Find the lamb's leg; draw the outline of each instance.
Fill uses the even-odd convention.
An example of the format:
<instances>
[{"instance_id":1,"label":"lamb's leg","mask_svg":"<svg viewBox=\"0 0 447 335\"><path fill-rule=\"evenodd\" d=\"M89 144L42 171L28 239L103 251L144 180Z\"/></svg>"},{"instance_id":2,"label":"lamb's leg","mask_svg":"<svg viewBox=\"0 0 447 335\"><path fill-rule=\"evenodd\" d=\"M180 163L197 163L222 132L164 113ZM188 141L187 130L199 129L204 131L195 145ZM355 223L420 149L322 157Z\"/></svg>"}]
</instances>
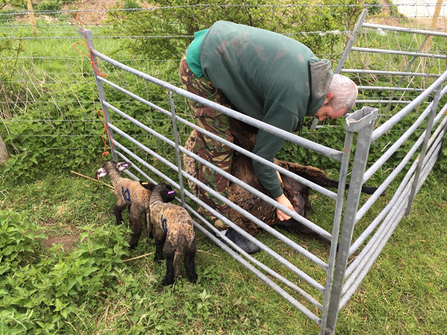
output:
<instances>
[{"instance_id":1,"label":"lamb's leg","mask_svg":"<svg viewBox=\"0 0 447 335\"><path fill-rule=\"evenodd\" d=\"M166 238L166 234L163 234L161 235L156 232L155 239L156 250L154 260L155 261L163 260L164 259L163 254L163 247L165 243Z\"/></svg>"},{"instance_id":2,"label":"lamb's leg","mask_svg":"<svg viewBox=\"0 0 447 335\"><path fill-rule=\"evenodd\" d=\"M146 232L149 239L153 239L154 238L153 233L153 227L150 216L150 212L148 209L145 214L146 226Z\"/></svg>"},{"instance_id":3,"label":"lamb's leg","mask_svg":"<svg viewBox=\"0 0 447 335\"><path fill-rule=\"evenodd\" d=\"M130 217L131 226L132 232L132 237L130 243L130 249L134 249L137 247L139 239L141 235L142 229L141 217L141 213L136 210L134 210L135 206L131 209L132 211Z\"/></svg>"},{"instance_id":4,"label":"lamb's leg","mask_svg":"<svg viewBox=\"0 0 447 335\"><path fill-rule=\"evenodd\" d=\"M117 202L114 207L114 214L116 218L116 225L119 225L123 223L122 212L126 206L126 204L122 205L119 205Z\"/></svg>"},{"instance_id":5,"label":"lamb's leg","mask_svg":"<svg viewBox=\"0 0 447 335\"><path fill-rule=\"evenodd\" d=\"M174 249L171 244L172 243L166 242L164 252L164 256L166 260L166 272L165 277L162 283L163 286L171 285L175 282L176 272L176 264L178 269L178 259L176 263L176 254Z\"/></svg>"},{"instance_id":6,"label":"lamb's leg","mask_svg":"<svg viewBox=\"0 0 447 335\"><path fill-rule=\"evenodd\" d=\"M185 252L184 260L184 264L188 278L191 283L195 283L196 282L198 277L196 272L195 269L195 250L193 251L189 251Z\"/></svg>"}]
</instances>

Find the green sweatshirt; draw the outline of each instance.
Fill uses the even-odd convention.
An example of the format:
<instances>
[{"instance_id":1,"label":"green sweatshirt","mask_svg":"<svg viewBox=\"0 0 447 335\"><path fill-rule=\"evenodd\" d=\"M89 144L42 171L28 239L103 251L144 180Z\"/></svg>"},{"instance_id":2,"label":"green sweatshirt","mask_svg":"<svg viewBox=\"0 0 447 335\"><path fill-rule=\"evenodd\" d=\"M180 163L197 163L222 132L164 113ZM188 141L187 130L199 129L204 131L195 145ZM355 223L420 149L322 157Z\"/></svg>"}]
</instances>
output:
<instances>
[{"instance_id":1,"label":"green sweatshirt","mask_svg":"<svg viewBox=\"0 0 447 335\"><path fill-rule=\"evenodd\" d=\"M238 111L269 124L290 132L296 131L300 120L307 115L314 115L323 104L328 92L333 73L329 61L319 59L305 46L297 41L279 34L253 27L222 21L218 21L206 31L202 31L193 42L191 52L188 48L187 58L188 66L192 61L200 65L204 76L213 83L216 88L220 89L234 105ZM253 153L273 162L276 155L284 144L285 140L259 129ZM253 160L255 171L260 181L273 197L278 197L283 193L275 170ZM200 48L196 47L200 42Z\"/></svg>"}]
</instances>

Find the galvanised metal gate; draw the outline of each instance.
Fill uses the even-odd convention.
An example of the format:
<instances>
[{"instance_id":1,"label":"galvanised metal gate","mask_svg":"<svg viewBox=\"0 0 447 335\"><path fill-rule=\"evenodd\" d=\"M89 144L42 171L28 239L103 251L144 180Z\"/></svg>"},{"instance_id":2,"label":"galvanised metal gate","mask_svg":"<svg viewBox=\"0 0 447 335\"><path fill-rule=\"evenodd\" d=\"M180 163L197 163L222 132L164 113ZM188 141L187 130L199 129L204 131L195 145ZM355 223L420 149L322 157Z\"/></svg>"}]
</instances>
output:
<instances>
[{"instance_id":1,"label":"galvanised metal gate","mask_svg":"<svg viewBox=\"0 0 447 335\"><path fill-rule=\"evenodd\" d=\"M179 190L181 195L180 203L202 224L195 222L196 228L252 272L295 307L320 326L320 334L334 334L338 314L362 282L404 214L409 214L414 197L434 165L440 152L447 123L446 106L438 107L439 100L447 91L441 87L447 76L447 72L443 73L432 85L399 112L375 130L374 123L379 110L369 107L364 107L349 115L345 122L346 137L342 151L323 146L269 125L194 95L182 89L129 67L102 54L94 49L92 32L80 29L79 34L86 37L94 67L98 59L170 92L170 110L165 109L94 73L101 104L105 115L109 138L113 141L112 153L114 160L133 160L135 169L143 178L155 182L141 168L147 168ZM181 96L213 108L236 119L279 136L295 144L340 162L339 185L337 192L333 192L266 161L237 146L210 134L196 125L177 115L174 95ZM230 146L237 151L270 166L335 201L335 210L333 214L332 231L327 231L315 223L287 209L268 197L181 147L178 132L179 126L194 129ZM181 157L182 153L199 161L286 213L318 234L332 240L328 259L322 259L256 218L182 170ZM201 201L182 185L185 178L206 190L257 224L303 257L288 257L276 253L271 247L260 242ZM244 252L223 236L226 244L213 235L218 231L185 201L185 197L213 213L234 229L255 243L278 262L275 268L286 267L294 279L288 279ZM104 86L109 89L126 95L172 121L172 139L156 131L119 108L107 103ZM369 199L360 206L360 187L370 179L416 130L421 130L422 124L424 131L398 165ZM370 146L434 94L435 96L411 127L370 167L366 168ZM120 118L142 129L152 137L159 139L176 150L174 158L160 155L157 151L142 143L117 126L116 118ZM389 202L363 231L356 233L360 236L353 242L352 236L357 224L386 189L398 177L403 179ZM142 153L162 162L165 167L173 170L179 176L175 182L159 169L148 163L148 159L141 158ZM304 257L312 267L312 277L302 267ZM355 142L356 146L352 169L349 169L351 148ZM345 181L351 172L350 187L345 200ZM131 150L121 142L130 143L139 150ZM133 173L126 171L131 178L138 179ZM351 262L350 258L355 252L357 257Z\"/></svg>"}]
</instances>

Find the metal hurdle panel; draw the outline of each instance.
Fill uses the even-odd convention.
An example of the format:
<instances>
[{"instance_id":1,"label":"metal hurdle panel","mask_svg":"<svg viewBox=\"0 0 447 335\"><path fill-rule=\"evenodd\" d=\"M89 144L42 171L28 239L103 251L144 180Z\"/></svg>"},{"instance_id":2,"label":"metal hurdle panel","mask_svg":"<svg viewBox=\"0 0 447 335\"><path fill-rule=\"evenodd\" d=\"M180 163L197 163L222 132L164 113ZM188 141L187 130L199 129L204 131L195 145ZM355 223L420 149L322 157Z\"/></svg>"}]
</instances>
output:
<instances>
[{"instance_id":1,"label":"metal hurdle panel","mask_svg":"<svg viewBox=\"0 0 447 335\"><path fill-rule=\"evenodd\" d=\"M409 213L414 196L426 178L437 159L446 129L445 105L439 112L438 102L447 90L441 90L441 84L447 77L447 72L417 98L379 128L374 129L374 121L379 113L377 109L364 107L348 116L345 122L346 133L344 147L341 151L320 145L199 97L175 86L129 67L102 54L94 49L92 32L79 30L80 35L85 36L89 46L93 64L100 60L169 91L170 107L169 111L94 73L100 100L105 116L110 138L113 142L112 154L114 160L124 159L133 161L135 170L146 179L156 182L141 169L146 168L179 190L181 199L176 199L196 218L195 228L201 232L229 254L305 315L320 326L320 334L334 334L339 312L359 286L372 266L405 212ZM218 110L236 119L279 136L295 144L340 162L339 185L337 192L326 189L275 165L255 155L204 130L176 114L174 95L181 96ZM185 149L180 143L177 130L178 124L203 133L243 154L261 162L302 183L336 202L331 232L280 205L275 201ZM332 240L328 258L322 259L220 195L183 170L181 157L183 153L194 158L267 202L280 209L318 234ZM184 187L184 178L203 188L258 225L309 261L319 272L319 278L312 277L297 265L294 259L287 259L253 237L201 201ZM104 85L120 92L156 111L172 122L173 140L149 127L108 102L104 92ZM210 211L231 227L255 243L266 253L278 262L274 269L268 267L236 246L224 236L216 238L217 230L186 202L185 198ZM361 187L414 132L428 118L428 122L423 133L403 160L378 189L359 209ZM373 165L367 168L367 161L370 145L388 131L429 97L435 91L435 97L411 128L406 131ZM402 171L406 165L413 163L389 203L354 242L352 238L356 224L365 214L388 186ZM175 152L175 159L166 158L120 129L114 122L114 115L118 115L170 146ZM179 176L175 181L119 142L119 137L129 141L143 152L160 161ZM296 278L291 280L279 274L276 269L283 266ZM349 171L350 154L354 141L356 145L352 171ZM345 181L351 172L350 187L345 201ZM359 250L357 258L349 264L350 257ZM132 172L125 171L131 178L138 179ZM411 157L419 150L419 156L415 160Z\"/></svg>"}]
</instances>

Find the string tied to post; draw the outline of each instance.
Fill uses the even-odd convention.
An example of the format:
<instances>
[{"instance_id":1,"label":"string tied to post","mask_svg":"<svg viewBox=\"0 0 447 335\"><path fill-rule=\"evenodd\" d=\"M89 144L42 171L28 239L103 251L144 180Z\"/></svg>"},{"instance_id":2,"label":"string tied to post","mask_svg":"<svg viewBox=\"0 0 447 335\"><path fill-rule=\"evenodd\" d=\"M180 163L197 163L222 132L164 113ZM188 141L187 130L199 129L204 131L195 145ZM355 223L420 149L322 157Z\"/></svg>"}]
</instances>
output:
<instances>
[{"instance_id":1,"label":"string tied to post","mask_svg":"<svg viewBox=\"0 0 447 335\"><path fill-rule=\"evenodd\" d=\"M98 110L97 114L99 119L100 119L103 124L104 128L103 127L103 132L101 136L104 144L104 147L102 156L107 155L110 153L105 149L112 149L113 147L113 139L108 128L109 128L105 121L105 115L103 111L102 110ZM107 141L107 137L110 139L111 144L112 145L108 146ZM104 118L101 118L100 112L103 114Z\"/></svg>"},{"instance_id":2,"label":"string tied to post","mask_svg":"<svg viewBox=\"0 0 447 335\"><path fill-rule=\"evenodd\" d=\"M101 71L97 66L98 62L96 61L95 60L94 55L92 50L88 44L82 24L80 18L79 14L78 12L77 17L78 21L81 27L81 29L85 42L80 41L76 42L73 46L76 51L81 54L86 56L86 57L90 58L90 62L94 71L97 76L100 76L106 78L107 76L103 73ZM80 51L76 48L76 44L78 44L79 43L85 45L89 51L89 55L86 54Z\"/></svg>"}]
</instances>

